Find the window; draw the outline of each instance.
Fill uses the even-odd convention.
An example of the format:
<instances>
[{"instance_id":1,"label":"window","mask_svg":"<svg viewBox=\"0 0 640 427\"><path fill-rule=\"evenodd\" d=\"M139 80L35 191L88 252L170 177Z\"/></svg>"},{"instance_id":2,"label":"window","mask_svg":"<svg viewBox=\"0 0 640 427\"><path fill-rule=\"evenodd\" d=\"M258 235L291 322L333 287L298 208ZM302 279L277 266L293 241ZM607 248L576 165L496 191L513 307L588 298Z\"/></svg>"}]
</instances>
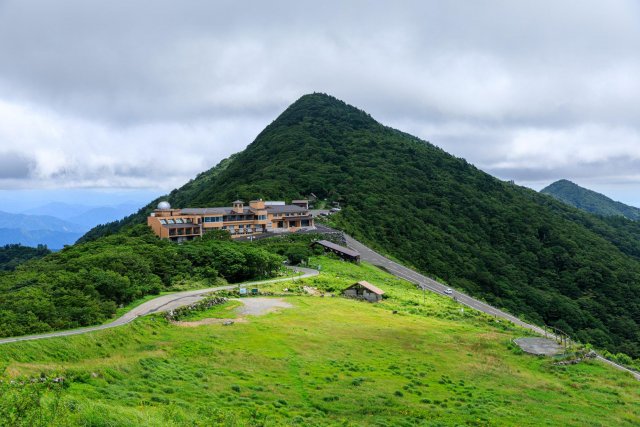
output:
<instances>
[{"instance_id":1,"label":"window","mask_svg":"<svg viewBox=\"0 0 640 427\"><path fill-rule=\"evenodd\" d=\"M165 219L161 219L159 220L161 224L165 224L166 226L167 222Z\"/></svg>"},{"instance_id":2,"label":"window","mask_svg":"<svg viewBox=\"0 0 640 427\"><path fill-rule=\"evenodd\" d=\"M166 221L170 224L174 224L176 223L174 219L169 219Z\"/></svg>"},{"instance_id":3,"label":"window","mask_svg":"<svg viewBox=\"0 0 640 427\"><path fill-rule=\"evenodd\" d=\"M177 218L176 221L177 224L181 224L184 223L183 219L181 218Z\"/></svg>"}]
</instances>

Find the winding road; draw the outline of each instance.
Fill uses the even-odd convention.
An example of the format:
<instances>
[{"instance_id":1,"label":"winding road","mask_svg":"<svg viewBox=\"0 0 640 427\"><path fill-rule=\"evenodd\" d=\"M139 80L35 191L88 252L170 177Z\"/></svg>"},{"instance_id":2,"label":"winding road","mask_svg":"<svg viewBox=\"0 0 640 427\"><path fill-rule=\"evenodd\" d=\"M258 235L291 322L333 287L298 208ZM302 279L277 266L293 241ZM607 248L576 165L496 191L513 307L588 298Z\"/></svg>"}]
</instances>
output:
<instances>
[{"instance_id":1,"label":"winding road","mask_svg":"<svg viewBox=\"0 0 640 427\"><path fill-rule=\"evenodd\" d=\"M169 311L176 308L192 304L202 299L205 295L216 291L234 289L240 286L245 287L288 281L306 278L315 276L320 273L316 270L299 267L288 267L297 272L304 273L301 275L283 278L249 282L224 286L175 293L158 297L144 303L134 308L119 318L107 324L69 330L40 334L0 339L0 344L67 336L82 334L90 332L112 328L127 324L139 317L152 313Z\"/></svg>"},{"instance_id":2,"label":"winding road","mask_svg":"<svg viewBox=\"0 0 640 427\"><path fill-rule=\"evenodd\" d=\"M350 248L360 252L362 260L383 268L395 276L406 280L415 284L422 289L448 296L445 292L449 287L417 272L393 261L383 256L351 237L345 234L345 239L347 244ZM535 325L527 323L515 317L488 304L473 298L465 294L455 290L452 296L460 303L469 307L493 316L507 320L517 325L543 335L556 338L554 335ZM640 380L640 373L634 371L598 355L597 359L615 368L629 373L634 376L637 380Z\"/></svg>"}]
</instances>

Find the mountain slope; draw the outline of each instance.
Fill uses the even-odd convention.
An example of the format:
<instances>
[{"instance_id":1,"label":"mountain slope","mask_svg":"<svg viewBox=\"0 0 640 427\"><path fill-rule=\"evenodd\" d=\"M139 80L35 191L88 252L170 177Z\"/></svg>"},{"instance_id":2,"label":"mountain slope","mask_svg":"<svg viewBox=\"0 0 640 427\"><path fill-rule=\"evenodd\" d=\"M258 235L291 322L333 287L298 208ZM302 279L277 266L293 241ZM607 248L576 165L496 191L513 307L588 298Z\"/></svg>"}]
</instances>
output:
<instances>
[{"instance_id":1,"label":"mountain slope","mask_svg":"<svg viewBox=\"0 0 640 427\"><path fill-rule=\"evenodd\" d=\"M640 220L640 209L613 200L604 195L582 187L568 180L558 180L540 191L541 193L550 195L555 198L561 201L584 211L603 216L622 216L635 221Z\"/></svg>"},{"instance_id":2,"label":"mountain slope","mask_svg":"<svg viewBox=\"0 0 640 427\"><path fill-rule=\"evenodd\" d=\"M607 222L531 190L502 182L436 147L411 135L381 125L364 112L327 95L313 94L300 98L263 131L247 149L168 195L168 200L177 207L197 207L228 204L236 198L293 199L311 193L341 203L344 208L335 219L335 224L366 243L451 284L534 322L554 325L580 340L640 357L640 262L640 242L632 227ZM152 205L123 221L94 230L86 239L114 232L130 224L143 222Z\"/></svg>"}]
</instances>

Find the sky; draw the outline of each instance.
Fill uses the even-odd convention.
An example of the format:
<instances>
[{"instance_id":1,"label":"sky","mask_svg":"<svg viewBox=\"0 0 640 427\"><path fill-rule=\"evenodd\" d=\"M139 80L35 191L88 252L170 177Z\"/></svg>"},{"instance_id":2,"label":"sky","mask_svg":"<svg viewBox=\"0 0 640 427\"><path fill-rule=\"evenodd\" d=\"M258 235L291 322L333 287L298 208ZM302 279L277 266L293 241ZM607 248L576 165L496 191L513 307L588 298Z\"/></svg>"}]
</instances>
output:
<instances>
[{"instance_id":1,"label":"sky","mask_svg":"<svg viewBox=\"0 0 640 427\"><path fill-rule=\"evenodd\" d=\"M326 92L370 113L376 120L420 137L500 178L539 189L562 177L640 207L640 2L634 1L338 1L177 1L0 0L0 211L21 205L72 197L99 202L149 199L179 186L231 154L243 150L267 124L304 93Z\"/></svg>"}]
</instances>

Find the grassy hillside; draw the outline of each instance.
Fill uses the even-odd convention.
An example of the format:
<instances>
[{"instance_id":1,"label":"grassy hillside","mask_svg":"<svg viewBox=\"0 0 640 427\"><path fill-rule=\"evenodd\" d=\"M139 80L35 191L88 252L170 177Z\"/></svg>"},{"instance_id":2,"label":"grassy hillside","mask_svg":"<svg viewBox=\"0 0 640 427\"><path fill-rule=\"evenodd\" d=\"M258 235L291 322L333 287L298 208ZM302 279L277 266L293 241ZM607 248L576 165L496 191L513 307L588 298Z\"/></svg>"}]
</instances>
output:
<instances>
[{"instance_id":1,"label":"grassy hillside","mask_svg":"<svg viewBox=\"0 0 640 427\"><path fill-rule=\"evenodd\" d=\"M567 367L554 366L551 360L525 355L515 350L510 341L525 332L481 314L460 308L451 299L428 294L423 305L421 293L412 286L368 265L356 266L322 257L311 261L322 266L323 275L297 284L339 289L355 280L366 279L386 290L388 299L377 305L339 298L300 296L285 297L294 307L226 327L219 324L185 327L167 323L162 317L143 318L122 328L62 339L20 343L0 347L0 360L4 367L0 412L5 421L10 404L30 399L23 407L22 420L45 420L48 425L170 426L177 425L277 426L282 425L541 425L585 425L592 424L630 426L640 422L640 396L635 380L594 361ZM64 377L64 385L31 383L32 377ZM220 317L224 307L217 307L213 317ZM271 286L271 290L282 292L283 284ZM41 399L33 398L38 387Z\"/></svg>"},{"instance_id":2,"label":"grassy hillside","mask_svg":"<svg viewBox=\"0 0 640 427\"><path fill-rule=\"evenodd\" d=\"M640 220L640 209L613 200L604 195L588 189L581 187L570 181L566 180L559 180L541 190L541 193L547 194L561 201L577 208L597 215L608 216L622 216L631 220Z\"/></svg>"},{"instance_id":3,"label":"grassy hillside","mask_svg":"<svg viewBox=\"0 0 640 427\"><path fill-rule=\"evenodd\" d=\"M578 339L617 352L640 356L640 231L632 226L603 220L528 189L502 182L436 147L410 135L381 125L364 112L326 95L305 95L285 111L241 153L168 195L171 205L182 207L225 205L236 198L298 198L313 192L321 198L339 202L345 207L333 223L364 242L451 284L532 321L556 326ZM124 226L145 220L142 214L93 232L92 237L119 230Z\"/></svg>"}]
</instances>

